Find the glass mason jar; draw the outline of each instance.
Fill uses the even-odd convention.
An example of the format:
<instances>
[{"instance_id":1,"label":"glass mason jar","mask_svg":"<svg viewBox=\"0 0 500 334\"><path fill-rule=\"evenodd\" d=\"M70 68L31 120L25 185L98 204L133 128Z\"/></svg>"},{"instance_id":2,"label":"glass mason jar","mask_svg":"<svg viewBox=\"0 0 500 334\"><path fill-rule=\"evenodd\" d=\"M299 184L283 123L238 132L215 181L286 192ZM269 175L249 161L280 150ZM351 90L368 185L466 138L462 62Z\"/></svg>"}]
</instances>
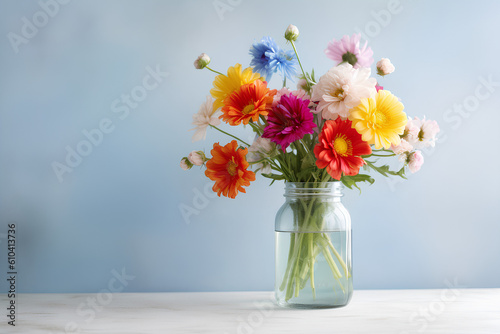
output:
<instances>
[{"instance_id":1,"label":"glass mason jar","mask_svg":"<svg viewBox=\"0 0 500 334\"><path fill-rule=\"evenodd\" d=\"M343 187L341 182L306 183L294 182L285 182L285 193L286 201L277 213L275 223L276 248L275 253L275 295L277 304L284 307L303 308L324 308L341 307L348 304L352 295L351 224L350 215L341 202L342 192Z\"/></svg>"}]
</instances>

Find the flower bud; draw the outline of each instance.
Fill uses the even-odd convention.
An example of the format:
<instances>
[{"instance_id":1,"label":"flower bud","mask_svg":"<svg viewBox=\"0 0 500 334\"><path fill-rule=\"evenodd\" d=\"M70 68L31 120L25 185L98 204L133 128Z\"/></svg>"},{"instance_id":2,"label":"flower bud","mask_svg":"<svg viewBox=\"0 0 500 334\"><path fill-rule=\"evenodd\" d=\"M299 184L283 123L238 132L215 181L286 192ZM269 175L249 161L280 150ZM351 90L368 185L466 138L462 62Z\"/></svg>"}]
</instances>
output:
<instances>
[{"instance_id":1,"label":"flower bud","mask_svg":"<svg viewBox=\"0 0 500 334\"><path fill-rule=\"evenodd\" d=\"M206 67L210 62L211 61L209 56L205 53L203 53L195 60L194 65L196 69L202 69Z\"/></svg>"},{"instance_id":2,"label":"flower bud","mask_svg":"<svg viewBox=\"0 0 500 334\"><path fill-rule=\"evenodd\" d=\"M421 153L421 151L417 150L414 152L410 154L408 161L409 159L408 164L409 170L413 173L415 173L420 170L420 169L424 162L424 159Z\"/></svg>"},{"instance_id":3,"label":"flower bud","mask_svg":"<svg viewBox=\"0 0 500 334\"><path fill-rule=\"evenodd\" d=\"M290 24L286 30L284 35L286 40L292 41L296 41L299 35L299 31L297 27L291 24Z\"/></svg>"},{"instance_id":4,"label":"flower bud","mask_svg":"<svg viewBox=\"0 0 500 334\"><path fill-rule=\"evenodd\" d=\"M184 157L181 159L180 166L183 170L188 170L192 168L193 166L193 164L189 161L187 157Z\"/></svg>"},{"instance_id":5,"label":"flower bud","mask_svg":"<svg viewBox=\"0 0 500 334\"><path fill-rule=\"evenodd\" d=\"M302 89L300 90L308 91L308 85L307 80L303 79L299 79L301 80L298 80L297 85L297 89Z\"/></svg>"},{"instance_id":6,"label":"flower bud","mask_svg":"<svg viewBox=\"0 0 500 334\"><path fill-rule=\"evenodd\" d=\"M204 152L200 151L192 151L188 156L187 158L191 164L198 166L201 166L208 160L205 155Z\"/></svg>"},{"instance_id":7,"label":"flower bud","mask_svg":"<svg viewBox=\"0 0 500 334\"><path fill-rule=\"evenodd\" d=\"M384 76L392 73L393 71L394 73L395 68L394 66L388 58L382 58L381 60L377 62L377 73L382 76Z\"/></svg>"}]
</instances>

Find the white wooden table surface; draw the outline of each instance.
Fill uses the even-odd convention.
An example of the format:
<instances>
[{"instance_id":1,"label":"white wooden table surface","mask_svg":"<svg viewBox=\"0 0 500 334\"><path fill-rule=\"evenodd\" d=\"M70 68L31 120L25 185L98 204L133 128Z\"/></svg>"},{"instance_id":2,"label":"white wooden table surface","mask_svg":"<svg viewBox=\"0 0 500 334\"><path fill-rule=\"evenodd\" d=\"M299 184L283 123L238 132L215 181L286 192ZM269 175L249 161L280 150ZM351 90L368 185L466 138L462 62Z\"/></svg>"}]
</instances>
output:
<instances>
[{"instance_id":1,"label":"white wooden table surface","mask_svg":"<svg viewBox=\"0 0 500 334\"><path fill-rule=\"evenodd\" d=\"M449 288L440 290L355 290L352 301L347 307L335 309L307 310L283 309L273 305L271 292L178 293L126 293L104 294L21 294L16 297L16 327L8 325L7 309L8 301L6 294L0 298L1 314L0 333L146 333L163 333L168 334L189 333L245 334L284 333L327 333L408 334L413 333L500 334L500 289L459 289Z\"/></svg>"}]
</instances>

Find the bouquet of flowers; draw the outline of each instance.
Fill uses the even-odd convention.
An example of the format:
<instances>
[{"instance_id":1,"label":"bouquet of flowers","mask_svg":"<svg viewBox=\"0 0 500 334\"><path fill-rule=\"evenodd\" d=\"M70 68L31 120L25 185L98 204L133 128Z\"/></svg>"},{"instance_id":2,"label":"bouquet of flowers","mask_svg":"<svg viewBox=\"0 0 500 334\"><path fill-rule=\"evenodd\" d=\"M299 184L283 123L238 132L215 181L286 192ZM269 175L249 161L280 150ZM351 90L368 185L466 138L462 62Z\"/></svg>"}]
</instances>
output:
<instances>
[{"instance_id":1,"label":"bouquet of flowers","mask_svg":"<svg viewBox=\"0 0 500 334\"><path fill-rule=\"evenodd\" d=\"M250 47L251 63L245 70L240 64L229 67L225 75L209 67L210 59L204 52L194 62L196 69L208 69L216 74L210 94L193 118L194 130L193 142L204 139L208 128L220 131L232 139L226 144L214 143L209 156L201 150L192 152L179 163L184 170L197 166L204 166L206 176L215 182L212 189L219 194L233 199L256 179L256 172L273 181L298 182L317 182L341 181L347 188L358 187L360 182L375 182L369 172L374 171L385 176L405 177L406 169L415 174L424 162L420 149L429 146L434 146L439 128L435 121L406 115L402 102L392 92L383 88L372 75L373 52L367 43L360 45L360 33L329 42L325 51L326 56L334 61L334 66L316 80L314 71L304 72L295 43L299 35L297 27L290 25L283 36L292 48L284 51L271 37L265 37ZM319 234L315 240L308 240L312 248L300 256L289 258L289 267L310 265L306 258L321 251L331 262L332 271L337 277L342 274L332 257L338 255L327 236ZM219 127L221 121L233 126L249 126L256 134L252 145ZM298 294L299 287L293 287L304 268L289 272L281 287L287 289L287 298ZM382 58L376 65L376 71L380 78L391 73L396 69L388 58ZM281 89L271 89L267 84L277 71L282 77ZM398 170L392 170L388 164L380 164L380 160L395 157L403 164ZM296 80L297 89L293 90L286 85ZM293 247L303 247L303 241L297 239ZM342 260L338 258L341 267L345 267Z\"/></svg>"}]
</instances>

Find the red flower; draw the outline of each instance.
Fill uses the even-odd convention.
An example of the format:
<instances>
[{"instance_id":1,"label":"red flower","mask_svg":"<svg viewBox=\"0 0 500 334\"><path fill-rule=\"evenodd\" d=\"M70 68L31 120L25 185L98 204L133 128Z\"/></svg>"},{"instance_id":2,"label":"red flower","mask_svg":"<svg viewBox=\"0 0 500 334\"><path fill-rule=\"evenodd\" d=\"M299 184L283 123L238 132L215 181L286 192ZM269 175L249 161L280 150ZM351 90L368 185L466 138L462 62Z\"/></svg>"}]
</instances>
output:
<instances>
[{"instance_id":1,"label":"red flower","mask_svg":"<svg viewBox=\"0 0 500 334\"><path fill-rule=\"evenodd\" d=\"M224 146L215 143L211 151L212 157L206 164L207 169L204 174L214 182L213 191L218 193L219 198L221 194L226 197L235 198L239 191L245 193L243 186L249 186L251 181L255 181L255 172L247 170L249 165L245 157L248 152L247 148L243 149L239 148L236 139Z\"/></svg>"},{"instance_id":2,"label":"red flower","mask_svg":"<svg viewBox=\"0 0 500 334\"><path fill-rule=\"evenodd\" d=\"M357 175L361 166L365 165L365 161L359 156L372 154L371 147L367 142L363 141L361 136L356 130L351 127L351 121L338 118L335 120L328 120L324 125L322 131L319 136L319 142L315 147L314 151L316 158L316 164L318 168L322 169L326 167L328 173L336 180L340 180L342 173L346 175Z\"/></svg>"}]
</instances>

